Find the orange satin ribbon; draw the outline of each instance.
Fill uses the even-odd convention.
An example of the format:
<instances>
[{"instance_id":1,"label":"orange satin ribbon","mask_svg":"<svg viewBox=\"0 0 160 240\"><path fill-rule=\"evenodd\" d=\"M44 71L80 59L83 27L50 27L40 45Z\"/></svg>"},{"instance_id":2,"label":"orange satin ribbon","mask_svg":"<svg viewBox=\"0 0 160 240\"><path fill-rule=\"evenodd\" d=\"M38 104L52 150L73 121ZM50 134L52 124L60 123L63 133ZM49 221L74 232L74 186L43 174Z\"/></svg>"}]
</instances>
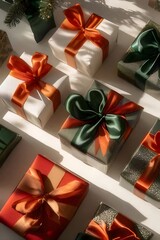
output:
<instances>
[{"instance_id":1,"label":"orange satin ribbon","mask_svg":"<svg viewBox=\"0 0 160 240\"><path fill-rule=\"evenodd\" d=\"M118 214L109 228L108 230L107 227L104 221L102 219L101 224L97 223L93 220L90 222L86 230L86 233L91 235L99 239L104 240L140 240L135 231L134 223L132 221L120 214Z\"/></svg>"},{"instance_id":2,"label":"orange satin ribbon","mask_svg":"<svg viewBox=\"0 0 160 240\"><path fill-rule=\"evenodd\" d=\"M32 57L31 61L32 63L32 67L31 67L22 59L16 56L11 56L7 65L10 70L10 75L14 77L23 81L25 81L19 85L13 95L11 100L20 107L24 107L23 106L29 95L32 90L36 88L39 91L53 102L53 106L54 110L54 112L60 103L61 99L60 94L58 89L57 89L53 86L48 84L41 80L51 69L52 67L48 62L47 64L48 57L47 55L36 52L35 53Z\"/></svg>"},{"instance_id":3,"label":"orange satin ribbon","mask_svg":"<svg viewBox=\"0 0 160 240\"><path fill-rule=\"evenodd\" d=\"M74 197L78 195L81 196L84 192L85 186L83 183L76 180L72 181L61 187L53 188L55 187L50 185L52 184L48 184L48 178L44 179L44 177L41 172L35 169L30 168L22 180L17 188L20 191L25 193L27 196L14 202L12 206L15 210L22 214L22 216L15 224L13 228L22 235L25 235L28 231L33 230L37 230L42 225L45 218L49 218L52 221L60 223L61 217L70 220L74 214L77 208L76 207L66 203L66 199ZM57 186L63 177L65 173L62 169L55 165L53 168L55 180L54 180Z\"/></svg>"},{"instance_id":4,"label":"orange satin ribbon","mask_svg":"<svg viewBox=\"0 0 160 240\"><path fill-rule=\"evenodd\" d=\"M134 186L135 188L134 190L136 194L143 198L146 192L153 183L158 176L159 175L160 167L160 131L158 131L155 135L151 134L148 134L142 143L142 145L149 149L157 154L157 155L152 158L149 162L144 171L137 181L136 182ZM142 193L141 195L137 193L136 189L137 189Z\"/></svg>"},{"instance_id":5,"label":"orange satin ribbon","mask_svg":"<svg viewBox=\"0 0 160 240\"><path fill-rule=\"evenodd\" d=\"M61 26L61 28L62 28L73 31L79 31L76 35L67 46L65 49L65 52L68 65L72 66L72 67L76 68L76 63L74 58L78 51L82 46L85 42L87 40L88 40L95 44L96 46L101 48L103 52L103 60L107 57L109 48L109 41L103 37L100 33L96 28L101 22L102 22L103 18L95 14L92 14L89 18L85 24L85 22L84 15L82 10L80 4L75 4L74 6L69 8L64 11L66 18L63 22Z\"/></svg>"},{"instance_id":6,"label":"orange satin ribbon","mask_svg":"<svg viewBox=\"0 0 160 240\"><path fill-rule=\"evenodd\" d=\"M103 112L104 115L109 114L115 114L123 116L125 118L126 118L125 114L133 113L143 108L132 102L128 102L121 105L120 102L122 101L123 97L123 96L116 92L112 90L108 93L107 97L107 101ZM102 123L99 127L97 136L98 136L95 140L95 153L96 155L99 149L100 149L102 153L103 157L106 154L110 140L109 132L107 130L104 124ZM64 128L75 128L83 125L89 122L81 121L80 120L69 117L64 123L62 126L62 130ZM128 138L127 137L131 131L131 127L127 124L128 123L127 120L126 121L127 126L126 131L123 137L126 138Z\"/></svg>"}]
</instances>

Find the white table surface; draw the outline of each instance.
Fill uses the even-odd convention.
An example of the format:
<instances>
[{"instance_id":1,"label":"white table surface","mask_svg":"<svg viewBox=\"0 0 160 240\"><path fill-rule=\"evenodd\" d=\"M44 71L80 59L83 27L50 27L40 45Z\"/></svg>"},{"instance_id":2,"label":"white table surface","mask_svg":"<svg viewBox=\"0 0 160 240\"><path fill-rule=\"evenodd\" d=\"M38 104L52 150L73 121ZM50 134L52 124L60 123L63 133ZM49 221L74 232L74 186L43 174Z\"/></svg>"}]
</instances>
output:
<instances>
[{"instance_id":1,"label":"white table surface","mask_svg":"<svg viewBox=\"0 0 160 240\"><path fill-rule=\"evenodd\" d=\"M117 76L117 61L120 59L141 29L150 19L160 24L160 12L156 11L148 6L148 0L83 0L79 1L66 1L69 6L77 2L81 3L83 7L98 14L107 19L113 22L119 26L119 35L117 45L109 56L105 61L100 69L92 79L81 74L60 62L53 57L48 44L48 40L56 29L51 30L39 44L35 43L31 30L25 18L17 27L11 29L2 23L6 13L0 9L0 28L6 31L12 44L15 54L20 55L25 51L32 55L36 51L48 54L50 62L58 69L69 75L72 89L81 93L88 88L93 79L101 80L108 86L144 107L144 110L136 127L114 161L107 175L85 164L68 153L62 150L61 146L57 133L60 127L67 115L64 106L61 106L56 113L49 121L44 129L42 130L5 109L4 105L0 101L0 123L17 132L22 136L22 140L10 155L0 169L0 209L2 207L34 159L37 154L41 154L63 166L89 181L90 185L89 191L85 199L72 220L59 238L59 240L74 240L78 232L83 231L87 225L101 201L113 207L135 221L142 224L152 230L155 234L153 240L160 240L160 210L136 196L119 185L119 178L121 173L144 136L150 129L153 125L156 119L160 117L160 102ZM0 223L0 240L20 240L22 238ZM55 19L58 27L63 19L63 9L58 8L55 12ZM0 69L0 83L4 80L9 71L4 64Z\"/></svg>"}]
</instances>

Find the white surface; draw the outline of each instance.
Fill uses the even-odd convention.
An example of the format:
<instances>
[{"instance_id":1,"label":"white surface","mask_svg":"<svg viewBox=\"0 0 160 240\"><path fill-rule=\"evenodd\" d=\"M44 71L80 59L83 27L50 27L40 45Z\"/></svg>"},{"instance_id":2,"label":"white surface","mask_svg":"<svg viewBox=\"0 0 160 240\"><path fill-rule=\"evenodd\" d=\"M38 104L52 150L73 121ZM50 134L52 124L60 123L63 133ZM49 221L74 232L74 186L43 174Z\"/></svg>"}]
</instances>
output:
<instances>
[{"instance_id":1,"label":"white surface","mask_svg":"<svg viewBox=\"0 0 160 240\"><path fill-rule=\"evenodd\" d=\"M63 106L59 108L54 116L49 121L43 130L27 122L11 112L6 112L2 103L0 103L0 109L1 123L13 130L21 134L23 138L8 158L0 170L0 208L1 208L35 157L38 153L42 154L66 167L75 173L83 177L90 182L90 191L73 219L58 240L74 240L78 232L84 230L97 208L98 204L102 201L111 206L135 221L144 225L151 229L155 234L153 240L160 240L160 210L136 196L119 185L119 181L120 173L129 161L133 153L145 135L151 128L157 117L160 117L160 102L154 98L146 94L127 82L117 77L117 62L125 52L135 37L144 25L148 22L149 18L160 23L160 13L147 6L148 0L105 0L81 0L80 3L89 10L93 11L118 25L120 29L119 32L118 43L95 76L95 79L101 80L109 86L125 96L143 106L144 110L142 114L139 122L127 141L126 142L106 175L99 171L86 165L66 152L61 149L60 141L57 136L57 132L65 119L67 114ZM43 41L38 44L35 43L27 21L24 19L16 28L10 29L3 25L2 20L6 14L0 9L1 28L6 30L11 41L14 50L19 56L25 51L31 54L36 51L40 51L48 54L52 64L69 75L72 89L84 93L91 83L92 79L89 78L68 67L54 58L51 52L48 44L48 40L56 29L50 31L46 36ZM11 230L0 224L0 240L20 240L21 238ZM63 18L62 9L57 9L55 13L55 17L58 27ZM9 70L4 65L0 69L0 82L8 75ZM73 4L77 1L71 1Z\"/></svg>"}]
</instances>

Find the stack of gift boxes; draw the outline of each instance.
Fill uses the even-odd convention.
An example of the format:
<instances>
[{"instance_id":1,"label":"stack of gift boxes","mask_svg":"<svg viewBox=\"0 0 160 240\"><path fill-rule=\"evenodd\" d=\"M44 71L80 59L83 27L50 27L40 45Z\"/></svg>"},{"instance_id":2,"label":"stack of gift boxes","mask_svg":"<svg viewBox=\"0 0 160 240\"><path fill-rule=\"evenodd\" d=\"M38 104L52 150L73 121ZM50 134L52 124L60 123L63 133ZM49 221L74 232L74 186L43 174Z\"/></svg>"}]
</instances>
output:
<instances>
[{"instance_id":1,"label":"stack of gift boxes","mask_svg":"<svg viewBox=\"0 0 160 240\"><path fill-rule=\"evenodd\" d=\"M0 85L0 97L8 109L14 112L40 128L44 128L47 123L60 104L64 104L68 115L58 133L63 148L91 166L96 168L105 173L136 125L144 108L123 96L119 93L108 87L103 82L94 80L84 95L73 92L70 87L68 76L51 65L47 55L36 51L32 56L25 52L20 56L11 55L12 47L5 32L1 31L1 36L0 64L8 57L7 63L9 74ZM37 155L30 167L3 207L0 212L0 221L28 240L49 240L57 239L76 213L87 193L89 185L87 181L41 155ZM65 20L49 40L48 43L55 57L84 74L93 77L112 50L116 42L118 34L118 26L94 13L88 13L77 3L64 11ZM150 21L141 31L117 65L119 75L142 90L160 99L159 67L159 50L160 40L159 25ZM156 123L144 138L130 161L121 174L120 184L135 194L159 208L160 204L160 122L158 118ZM104 203L101 203L85 230L77 235L76 240L117 239L138 239L147 240L153 238L153 233L140 224L136 223ZM0 125L0 166L4 163L8 156L21 139L19 135L4 126Z\"/></svg>"}]
</instances>

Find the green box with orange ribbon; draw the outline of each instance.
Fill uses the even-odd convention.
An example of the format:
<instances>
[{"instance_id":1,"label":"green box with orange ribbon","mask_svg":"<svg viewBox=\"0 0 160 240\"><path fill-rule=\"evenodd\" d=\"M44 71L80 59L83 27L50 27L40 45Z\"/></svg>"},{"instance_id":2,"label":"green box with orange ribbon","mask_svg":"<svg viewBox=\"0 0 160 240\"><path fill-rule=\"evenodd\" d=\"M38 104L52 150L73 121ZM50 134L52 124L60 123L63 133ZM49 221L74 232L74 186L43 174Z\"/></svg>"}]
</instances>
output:
<instances>
[{"instance_id":1,"label":"green box with orange ribbon","mask_svg":"<svg viewBox=\"0 0 160 240\"><path fill-rule=\"evenodd\" d=\"M130 100L98 81L94 81L86 95L84 96L74 93L69 95L66 101L66 109L70 114L60 129L59 134L62 145L67 151L71 151L75 156L91 166L95 167L101 171L106 173L111 162L111 161L116 155L128 137L138 121L143 108L137 104Z\"/></svg>"},{"instance_id":2,"label":"green box with orange ribbon","mask_svg":"<svg viewBox=\"0 0 160 240\"><path fill-rule=\"evenodd\" d=\"M145 136L137 150L135 152L130 161L122 172L120 180L120 184L141 198L149 202L160 209L160 119L157 119L155 123L151 129L146 136Z\"/></svg>"},{"instance_id":3,"label":"green box with orange ribbon","mask_svg":"<svg viewBox=\"0 0 160 240\"><path fill-rule=\"evenodd\" d=\"M89 184L85 180L63 168L41 155L37 155L30 167L1 210L0 217L1 222L9 227L27 240L33 240L37 239L42 240L56 240L67 226L75 214L86 195L88 191Z\"/></svg>"},{"instance_id":4,"label":"green box with orange ribbon","mask_svg":"<svg viewBox=\"0 0 160 240\"><path fill-rule=\"evenodd\" d=\"M160 100L160 57L160 25L150 20L138 35L122 58L118 63L117 68L118 66L118 75L137 87L143 91Z\"/></svg>"}]
</instances>

